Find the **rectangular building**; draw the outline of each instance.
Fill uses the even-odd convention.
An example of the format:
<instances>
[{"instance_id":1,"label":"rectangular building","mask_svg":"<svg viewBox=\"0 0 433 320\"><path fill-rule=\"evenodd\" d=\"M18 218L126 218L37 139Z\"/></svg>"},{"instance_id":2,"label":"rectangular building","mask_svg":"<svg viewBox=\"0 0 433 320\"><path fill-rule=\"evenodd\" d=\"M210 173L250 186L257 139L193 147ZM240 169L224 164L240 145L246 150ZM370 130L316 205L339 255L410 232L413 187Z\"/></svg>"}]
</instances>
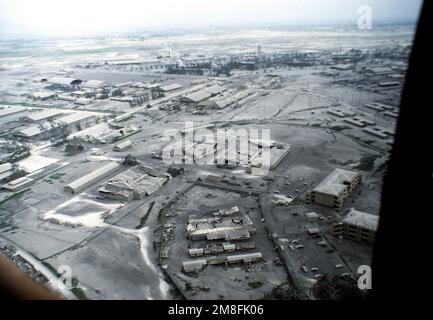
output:
<instances>
[{"instance_id":1,"label":"rectangular building","mask_svg":"<svg viewBox=\"0 0 433 320\"><path fill-rule=\"evenodd\" d=\"M1 188L11 192L15 192L19 191L23 189L34 182L35 181L31 178L27 177L21 177L17 179L16 179L5 184L1 186Z\"/></svg>"},{"instance_id":2,"label":"rectangular building","mask_svg":"<svg viewBox=\"0 0 433 320\"><path fill-rule=\"evenodd\" d=\"M113 162L111 162L106 165L72 182L65 186L64 190L75 194L94 184L103 178L115 172L121 168L120 164Z\"/></svg>"},{"instance_id":3,"label":"rectangular building","mask_svg":"<svg viewBox=\"0 0 433 320\"><path fill-rule=\"evenodd\" d=\"M375 239L376 232L378 227L379 217L371 214L351 209L347 215L342 221L343 222L334 225L333 235L338 237L342 236L344 238L361 242L372 244L374 243Z\"/></svg>"},{"instance_id":4,"label":"rectangular building","mask_svg":"<svg viewBox=\"0 0 433 320\"><path fill-rule=\"evenodd\" d=\"M315 187L308 195L310 201L326 206L341 209L344 202L351 194L360 183L362 178L361 174L356 172L340 169L336 169Z\"/></svg>"},{"instance_id":5,"label":"rectangular building","mask_svg":"<svg viewBox=\"0 0 433 320\"><path fill-rule=\"evenodd\" d=\"M192 240L206 239L209 240L217 240L224 239L225 241L249 238L251 232L255 232L254 224L248 216L243 216L239 218L219 218L191 219L188 221L187 230L188 238Z\"/></svg>"}]
</instances>

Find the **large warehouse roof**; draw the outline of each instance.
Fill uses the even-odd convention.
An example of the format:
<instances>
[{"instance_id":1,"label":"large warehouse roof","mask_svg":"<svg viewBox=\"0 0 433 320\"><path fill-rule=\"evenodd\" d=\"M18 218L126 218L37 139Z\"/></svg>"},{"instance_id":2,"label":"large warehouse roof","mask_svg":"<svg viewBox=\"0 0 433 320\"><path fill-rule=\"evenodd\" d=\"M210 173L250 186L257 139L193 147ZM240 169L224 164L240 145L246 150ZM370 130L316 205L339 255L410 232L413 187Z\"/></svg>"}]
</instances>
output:
<instances>
[{"instance_id":1,"label":"large warehouse roof","mask_svg":"<svg viewBox=\"0 0 433 320\"><path fill-rule=\"evenodd\" d=\"M65 186L65 191L69 191L73 193L77 193L83 190L89 186L95 183L104 177L113 173L118 170L121 166L119 163L111 162L106 165L72 182Z\"/></svg>"},{"instance_id":2,"label":"large warehouse roof","mask_svg":"<svg viewBox=\"0 0 433 320\"><path fill-rule=\"evenodd\" d=\"M62 123L69 124L73 123L86 119L96 116L95 115L94 113L86 112L75 112L71 114L58 119L58 121Z\"/></svg>"},{"instance_id":3,"label":"large warehouse roof","mask_svg":"<svg viewBox=\"0 0 433 320\"><path fill-rule=\"evenodd\" d=\"M89 81L84 82L81 86L85 88L89 88L94 89L101 88L108 85L107 84L105 81L95 80L87 80Z\"/></svg>"},{"instance_id":4,"label":"large warehouse roof","mask_svg":"<svg viewBox=\"0 0 433 320\"><path fill-rule=\"evenodd\" d=\"M173 83L174 84L170 84L158 87L163 91L166 92L182 88L183 87L179 84Z\"/></svg>"},{"instance_id":5,"label":"large warehouse roof","mask_svg":"<svg viewBox=\"0 0 433 320\"><path fill-rule=\"evenodd\" d=\"M225 88L221 86L217 85L213 85L213 86L203 89L213 95L218 94L225 90Z\"/></svg>"},{"instance_id":6,"label":"large warehouse roof","mask_svg":"<svg viewBox=\"0 0 433 320\"><path fill-rule=\"evenodd\" d=\"M66 85L64 86L73 85L77 85L82 83L82 80L76 78L62 77L52 77L47 80L48 83L60 85Z\"/></svg>"},{"instance_id":7,"label":"large warehouse roof","mask_svg":"<svg viewBox=\"0 0 433 320\"><path fill-rule=\"evenodd\" d=\"M35 122L49 118L59 115L63 113L63 111L58 109L46 109L46 110L35 112L33 112L24 117L25 119L26 120Z\"/></svg>"},{"instance_id":8,"label":"large warehouse roof","mask_svg":"<svg viewBox=\"0 0 433 320\"><path fill-rule=\"evenodd\" d=\"M181 98L182 101L191 102L197 103L202 101L211 97L211 93L208 92L204 90L201 90Z\"/></svg>"}]
</instances>

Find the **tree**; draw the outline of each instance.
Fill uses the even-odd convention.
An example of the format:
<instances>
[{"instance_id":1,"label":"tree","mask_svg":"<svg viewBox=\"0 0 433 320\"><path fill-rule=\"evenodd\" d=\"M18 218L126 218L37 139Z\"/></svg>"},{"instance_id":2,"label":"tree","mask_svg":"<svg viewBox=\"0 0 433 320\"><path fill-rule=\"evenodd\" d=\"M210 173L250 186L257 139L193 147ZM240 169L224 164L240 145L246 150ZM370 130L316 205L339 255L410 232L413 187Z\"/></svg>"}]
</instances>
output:
<instances>
[{"instance_id":1,"label":"tree","mask_svg":"<svg viewBox=\"0 0 433 320\"><path fill-rule=\"evenodd\" d=\"M51 132L50 141L54 146L64 144L62 143L66 142L67 138L71 132L71 131L69 127L66 123L60 122L53 122Z\"/></svg>"},{"instance_id":2,"label":"tree","mask_svg":"<svg viewBox=\"0 0 433 320\"><path fill-rule=\"evenodd\" d=\"M123 164L129 166L134 166L139 164L139 163L131 154L127 154L129 155L126 155L123 161Z\"/></svg>"},{"instance_id":3,"label":"tree","mask_svg":"<svg viewBox=\"0 0 433 320\"><path fill-rule=\"evenodd\" d=\"M365 292L360 290L355 279L349 277L339 276L332 276L326 273L322 278L318 280L316 284L311 289L314 296L319 299L326 300L361 300L365 299Z\"/></svg>"}]
</instances>

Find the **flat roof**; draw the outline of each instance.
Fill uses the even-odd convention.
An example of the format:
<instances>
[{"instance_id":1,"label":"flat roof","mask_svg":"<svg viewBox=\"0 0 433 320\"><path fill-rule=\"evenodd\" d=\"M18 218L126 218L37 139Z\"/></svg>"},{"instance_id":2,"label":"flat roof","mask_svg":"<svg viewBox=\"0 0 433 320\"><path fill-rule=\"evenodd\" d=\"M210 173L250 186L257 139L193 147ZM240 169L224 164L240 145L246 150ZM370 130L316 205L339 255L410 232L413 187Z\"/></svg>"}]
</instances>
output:
<instances>
[{"instance_id":1,"label":"flat roof","mask_svg":"<svg viewBox=\"0 0 433 320\"><path fill-rule=\"evenodd\" d=\"M158 87L163 91L170 91L182 88L183 87L179 84L173 83L174 84L170 84Z\"/></svg>"},{"instance_id":2,"label":"flat roof","mask_svg":"<svg viewBox=\"0 0 433 320\"><path fill-rule=\"evenodd\" d=\"M132 146L132 142L129 140L125 140L115 145L114 148L118 148L121 149L127 147Z\"/></svg>"},{"instance_id":3,"label":"flat roof","mask_svg":"<svg viewBox=\"0 0 433 320\"><path fill-rule=\"evenodd\" d=\"M87 88L100 88L107 85L108 84L104 81L98 80L89 80L81 84L82 87Z\"/></svg>"},{"instance_id":4,"label":"flat roof","mask_svg":"<svg viewBox=\"0 0 433 320\"><path fill-rule=\"evenodd\" d=\"M11 170L13 167L14 166L10 163L6 162L7 163L0 164L0 174Z\"/></svg>"},{"instance_id":5,"label":"flat roof","mask_svg":"<svg viewBox=\"0 0 433 320\"><path fill-rule=\"evenodd\" d=\"M203 90L201 90L191 94L184 97L182 98L193 102L199 102L211 97L211 93L208 93L210 92Z\"/></svg>"},{"instance_id":6,"label":"flat roof","mask_svg":"<svg viewBox=\"0 0 433 320\"><path fill-rule=\"evenodd\" d=\"M340 169L337 168L322 181L312 190L315 192L336 196L338 197L341 193L347 186L347 185L343 183L350 183L358 176L361 174L356 172Z\"/></svg>"},{"instance_id":7,"label":"flat roof","mask_svg":"<svg viewBox=\"0 0 433 320\"><path fill-rule=\"evenodd\" d=\"M72 188L71 189L75 191L75 190L79 190L81 189L90 183L98 181L98 180L107 175L111 173L121 167L121 165L115 162L111 162L106 165L95 170L84 176L80 178L75 180L64 187Z\"/></svg>"},{"instance_id":8,"label":"flat roof","mask_svg":"<svg viewBox=\"0 0 433 320\"><path fill-rule=\"evenodd\" d=\"M16 190L29 184L33 182L34 181L32 178L26 177L21 177L19 178L14 180L9 182L9 183L3 185L2 188L12 191Z\"/></svg>"},{"instance_id":9,"label":"flat roof","mask_svg":"<svg viewBox=\"0 0 433 320\"><path fill-rule=\"evenodd\" d=\"M19 134L23 136L30 137L32 137L42 133L43 132L40 126L36 125L19 131Z\"/></svg>"},{"instance_id":10,"label":"flat roof","mask_svg":"<svg viewBox=\"0 0 433 320\"><path fill-rule=\"evenodd\" d=\"M205 88L204 90L210 93L211 94L217 94L225 90L225 88L221 86L217 85L213 85L213 86Z\"/></svg>"},{"instance_id":11,"label":"flat roof","mask_svg":"<svg viewBox=\"0 0 433 320\"><path fill-rule=\"evenodd\" d=\"M56 109L46 109L46 110L35 112L33 112L29 114L24 117L25 118L32 121L38 121L42 120L62 114L64 111Z\"/></svg>"},{"instance_id":12,"label":"flat roof","mask_svg":"<svg viewBox=\"0 0 433 320\"><path fill-rule=\"evenodd\" d=\"M353 209L351 209L342 222L345 224L354 226L366 229L372 231L376 231L378 226L379 220L379 216L363 212Z\"/></svg>"},{"instance_id":13,"label":"flat roof","mask_svg":"<svg viewBox=\"0 0 433 320\"><path fill-rule=\"evenodd\" d=\"M76 122L82 120L90 118L95 116L95 114L94 113L86 112L75 112L71 114L58 119L59 122L62 122L68 124Z\"/></svg>"},{"instance_id":14,"label":"flat roof","mask_svg":"<svg viewBox=\"0 0 433 320\"><path fill-rule=\"evenodd\" d=\"M229 262L241 260L258 259L264 258L263 257L263 256L260 252L256 252L254 253L250 253L231 255L227 256L228 263Z\"/></svg>"},{"instance_id":15,"label":"flat roof","mask_svg":"<svg viewBox=\"0 0 433 320\"><path fill-rule=\"evenodd\" d=\"M79 84L83 81L82 80L75 78L64 77L54 76L56 77L52 77L47 80L48 83L62 85L70 85Z\"/></svg>"}]
</instances>

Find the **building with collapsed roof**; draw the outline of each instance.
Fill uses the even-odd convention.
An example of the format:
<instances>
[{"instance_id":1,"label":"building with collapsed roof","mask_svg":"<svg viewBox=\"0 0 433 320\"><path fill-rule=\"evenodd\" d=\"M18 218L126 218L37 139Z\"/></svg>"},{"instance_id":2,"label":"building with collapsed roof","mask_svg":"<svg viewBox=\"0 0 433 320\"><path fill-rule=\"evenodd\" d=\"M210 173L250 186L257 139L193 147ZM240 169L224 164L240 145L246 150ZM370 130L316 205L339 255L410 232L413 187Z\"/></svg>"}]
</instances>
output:
<instances>
[{"instance_id":1,"label":"building with collapsed roof","mask_svg":"<svg viewBox=\"0 0 433 320\"><path fill-rule=\"evenodd\" d=\"M351 171L339 169L336 169L314 188L308 195L309 200L315 203L326 206L341 209L344 202L361 183L362 175L359 173Z\"/></svg>"},{"instance_id":2,"label":"building with collapsed roof","mask_svg":"<svg viewBox=\"0 0 433 320\"><path fill-rule=\"evenodd\" d=\"M342 236L344 238L361 242L369 243L370 244L374 243L379 221L379 216L351 209L343 220L339 223L334 225L333 234L338 237Z\"/></svg>"},{"instance_id":3,"label":"building with collapsed roof","mask_svg":"<svg viewBox=\"0 0 433 320\"><path fill-rule=\"evenodd\" d=\"M103 186L97 191L105 197L127 202L134 199L137 200L142 199L146 196L155 192L163 186L167 182L168 177L150 168L140 165L139 166L135 166L111 178L103 184Z\"/></svg>"},{"instance_id":4,"label":"building with collapsed roof","mask_svg":"<svg viewBox=\"0 0 433 320\"><path fill-rule=\"evenodd\" d=\"M255 232L254 224L248 216L243 216L239 218L222 218L218 217L198 219L189 219L187 227L187 234L189 239L194 240L198 240L202 239L209 240L219 240L224 239L225 241L229 241L249 239L251 234Z\"/></svg>"},{"instance_id":5,"label":"building with collapsed roof","mask_svg":"<svg viewBox=\"0 0 433 320\"><path fill-rule=\"evenodd\" d=\"M15 106L7 106L3 107L0 107L0 118L7 117L21 113L22 113L28 110L27 109L23 107Z\"/></svg>"}]
</instances>

